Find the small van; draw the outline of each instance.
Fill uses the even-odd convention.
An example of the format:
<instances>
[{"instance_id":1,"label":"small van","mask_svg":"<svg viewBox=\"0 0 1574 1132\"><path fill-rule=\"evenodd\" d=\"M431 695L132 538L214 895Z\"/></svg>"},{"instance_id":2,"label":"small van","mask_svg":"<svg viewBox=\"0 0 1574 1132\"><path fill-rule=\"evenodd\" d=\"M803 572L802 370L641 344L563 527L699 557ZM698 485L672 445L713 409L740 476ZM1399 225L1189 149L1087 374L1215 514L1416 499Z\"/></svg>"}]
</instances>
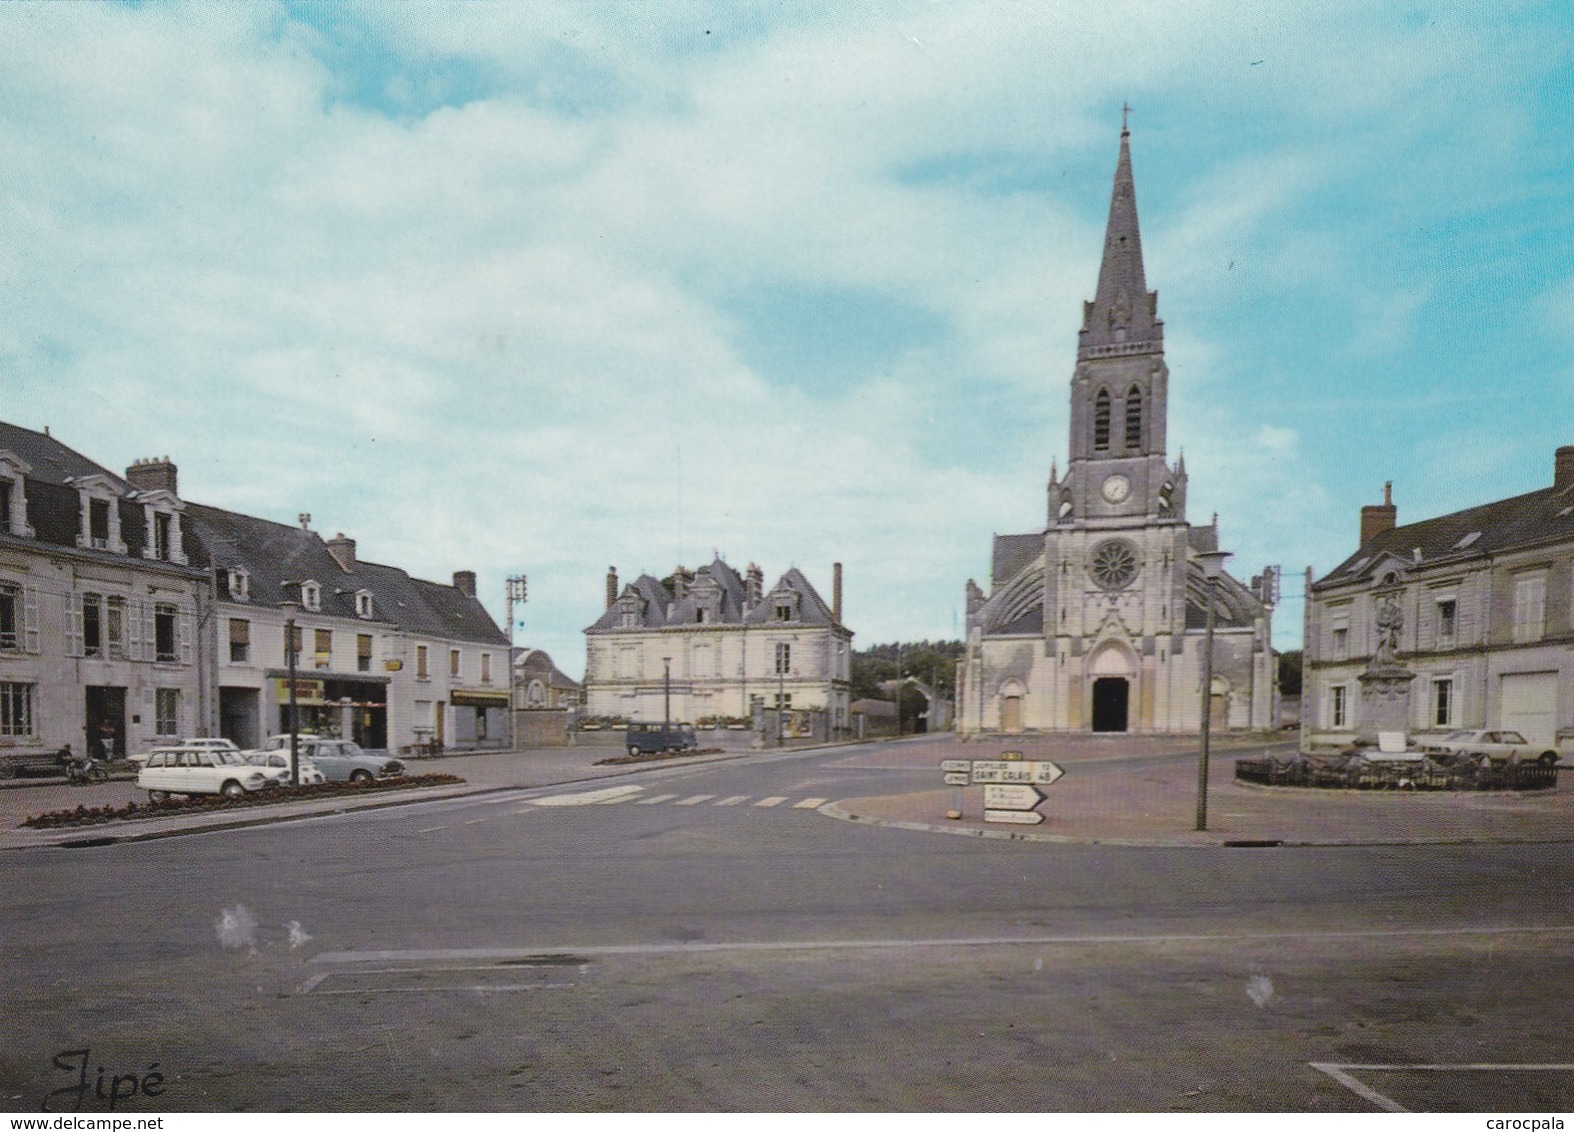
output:
<instances>
[{"instance_id":1,"label":"small van","mask_svg":"<svg viewBox=\"0 0 1574 1132\"><path fill-rule=\"evenodd\" d=\"M698 750L697 732L691 724L629 723L626 733L627 752L632 756L669 751Z\"/></svg>"}]
</instances>

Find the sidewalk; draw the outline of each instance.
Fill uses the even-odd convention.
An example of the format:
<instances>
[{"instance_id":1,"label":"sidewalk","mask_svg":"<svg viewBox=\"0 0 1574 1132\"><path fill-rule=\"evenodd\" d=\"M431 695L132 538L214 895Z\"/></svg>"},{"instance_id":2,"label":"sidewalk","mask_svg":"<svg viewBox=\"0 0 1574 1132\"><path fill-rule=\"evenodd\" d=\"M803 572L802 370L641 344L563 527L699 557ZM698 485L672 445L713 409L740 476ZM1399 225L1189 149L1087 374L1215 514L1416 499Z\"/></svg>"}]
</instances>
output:
<instances>
[{"instance_id":1,"label":"sidewalk","mask_svg":"<svg viewBox=\"0 0 1574 1132\"><path fill-rule=\"evenodd\" d=\"M834 801L821 811L830 816L878 825L1003 839L1141 846L1448 844L1476 842L1560 842L1574 840L1574 791L1478 792L1351 791L1259 786L1234 781L1234 758L1260 755L1263 741L1217 740L1210 761L1207 832L1196 832L1197 761L1178 758L1157 766L1087 772L1100 762L1186 749L1195 739L1137 737L1117 743L1082 739L1033 738L1015 742L937 743L901 756L918 756L914 766L934 766L937 788L919 792ZM983 787L949 788L939 785L941 759L994 759L1005 749L1021 750L1024 759L1049 759L1064 768L1065 776L1040 790L1047 796L1038 809L1046 819L1035 826L983 822ZM891 751L880 764L873 753L856 755L841 765L891 765ZM962 819L945 817L961 796Z\"/></svg>"}]
</instances>

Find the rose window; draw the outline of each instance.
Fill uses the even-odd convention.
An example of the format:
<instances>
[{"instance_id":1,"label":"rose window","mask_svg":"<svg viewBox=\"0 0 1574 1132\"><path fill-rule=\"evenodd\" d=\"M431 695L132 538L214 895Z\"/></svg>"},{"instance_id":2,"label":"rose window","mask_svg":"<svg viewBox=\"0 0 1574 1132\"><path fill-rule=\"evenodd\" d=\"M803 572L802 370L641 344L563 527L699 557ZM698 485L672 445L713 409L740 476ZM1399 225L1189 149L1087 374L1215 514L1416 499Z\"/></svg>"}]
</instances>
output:
<instances>
[{"instance_id":1,"label":"rose window","mask_svg":"<svg viewBox=\"0 0 1574 1132\"><path fill-rule=\"evenodd\" d=\"M1124 588L1133 578L1137 570L1137 556L1130 544L1119 541L1111 541L1103 544L1094 551L1090 566L1091 573L1097 584L1106 589L1113 590Z\"/></svg>"}]
</instances>

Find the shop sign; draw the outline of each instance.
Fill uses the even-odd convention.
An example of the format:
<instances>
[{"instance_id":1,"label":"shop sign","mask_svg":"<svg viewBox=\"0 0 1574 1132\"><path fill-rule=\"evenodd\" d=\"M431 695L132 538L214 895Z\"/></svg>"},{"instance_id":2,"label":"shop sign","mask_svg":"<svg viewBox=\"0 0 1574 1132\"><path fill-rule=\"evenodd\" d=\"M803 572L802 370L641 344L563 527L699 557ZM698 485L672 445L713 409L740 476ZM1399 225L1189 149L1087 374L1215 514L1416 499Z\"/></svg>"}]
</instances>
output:
<instances>
[{"instance_id":1,"label":"shop sign","mask_svg":"<svg viewBox=\"0 0 1574 1132\"><path fill-rule=\"evenodd\" d=\"M296 678L295 683L295 697L298 705L322 705L324 696L324 680ZM288 678L275 678L276 701L280 703L288 703L290 699L290 682Z\"/></svg>"}]
</instances>

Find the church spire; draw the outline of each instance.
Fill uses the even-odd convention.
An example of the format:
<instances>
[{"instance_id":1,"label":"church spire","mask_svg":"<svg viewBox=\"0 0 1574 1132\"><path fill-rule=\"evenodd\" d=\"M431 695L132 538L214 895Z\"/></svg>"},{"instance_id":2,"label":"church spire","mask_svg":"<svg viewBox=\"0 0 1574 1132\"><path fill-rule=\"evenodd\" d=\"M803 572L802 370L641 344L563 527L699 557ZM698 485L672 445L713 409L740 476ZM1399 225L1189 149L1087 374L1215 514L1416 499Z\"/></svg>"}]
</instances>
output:
<instances>
[{"instance_id":1,"label":"church spire","mask_svg":"<svg viewBox=\"0 0 1574 1132\"><path fill-rule=\"evenodd\" d=\"M1126 118L1129 107L1123 107L1123 122L1101 266L1094 300L1084 304L1084 321L1079 340L1079 358L1162 351L1162 322L1156 317L1156 293L1146 289Z\"/></svg>"}]
</instances>

